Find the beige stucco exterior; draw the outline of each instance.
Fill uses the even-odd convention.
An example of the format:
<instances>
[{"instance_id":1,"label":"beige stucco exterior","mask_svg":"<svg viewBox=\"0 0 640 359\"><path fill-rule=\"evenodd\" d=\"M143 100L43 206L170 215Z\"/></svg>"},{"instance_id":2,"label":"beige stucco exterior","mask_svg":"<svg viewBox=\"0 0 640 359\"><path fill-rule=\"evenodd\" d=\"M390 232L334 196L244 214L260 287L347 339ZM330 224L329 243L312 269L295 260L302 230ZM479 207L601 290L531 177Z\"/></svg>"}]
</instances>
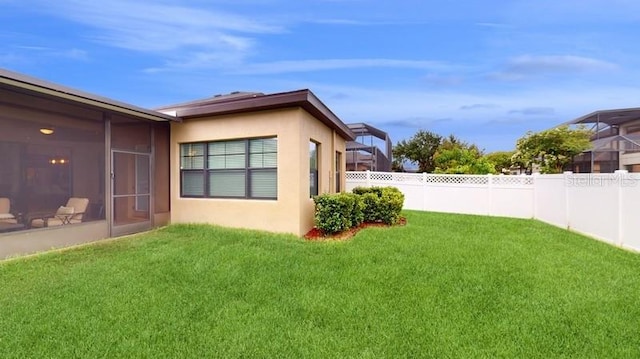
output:
<instances>
[{"instance_id":1,"label":"beige stucco exterior","mask_svg":"<svg viewBox=\"0 0 640 359\"><path fill-rule=\"evenodd\" d=\"M313 227L314 202L310 197L309 180L309 141L319 142L319 193L335 192L335 157L337 151L342 154L339 172L344 184L345 162L345 140L332 129L317 119L301 107L284 108L226 115L208 116L187 119L180 123L173 123L171 129L171 147L170 151L171 171L171 223L207 223L230 227L256 229L299 235L303 235ZM180 196L180 147L181 143L266 137L277 136L278 149L277 187L278 195L277 200L227 199L215 198L184 198Z\"/></svg>"}]
</instances>

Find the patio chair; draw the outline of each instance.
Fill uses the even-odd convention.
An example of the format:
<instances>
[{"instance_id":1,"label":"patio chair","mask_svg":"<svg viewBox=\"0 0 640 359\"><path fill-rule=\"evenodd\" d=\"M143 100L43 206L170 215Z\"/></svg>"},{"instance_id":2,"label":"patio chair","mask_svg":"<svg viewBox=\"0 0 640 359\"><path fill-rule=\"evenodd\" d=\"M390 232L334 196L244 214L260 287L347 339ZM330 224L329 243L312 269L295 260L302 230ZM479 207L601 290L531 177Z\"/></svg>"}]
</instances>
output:
<instances>
[{"instance_id":1,"label":"patio chair","mask_svg":"<svg viewBox=\"0 0 640 359\"><path fill-rule=\"evenodd\" d=\"M45 216L31 219L30 224L31 228L37 228L57 226L81 223L89 203L89 199L85 198L71 197L65 206L59 207L55 214Z\"/></svg>"},{"instance_id":2,"label":"patio chair","mask_svg":"<svg viewBox=\"0 0 640 359\"><path fill-rule=\"evenodd\" d=\"M0 222L3 223L15 224L17 223L17 219L10 211L11 203L9 199L9 198L2 197L1 199L0 197Z\"/></svg>"}]
</instances>

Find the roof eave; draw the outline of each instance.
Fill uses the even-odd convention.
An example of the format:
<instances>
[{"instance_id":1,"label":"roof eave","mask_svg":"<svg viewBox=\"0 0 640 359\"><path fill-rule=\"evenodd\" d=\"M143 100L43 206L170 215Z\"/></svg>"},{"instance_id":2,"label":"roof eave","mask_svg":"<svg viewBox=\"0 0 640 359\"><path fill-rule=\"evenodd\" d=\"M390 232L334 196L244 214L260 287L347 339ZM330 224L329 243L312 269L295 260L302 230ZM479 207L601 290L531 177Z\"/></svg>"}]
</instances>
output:
<instances>
[{"instance_id":1,"label":"roof eave","mask_svg":"<svg viewBox=\"0 0 640 359\"><path fill-rule=\"evenodd\" d=\"M77 102L117 112L131 115L153 121L180 121L180 119L170 115L151 110L146 109L107 98L80 91L75 89L52 83L0 68L0 84L5 84L15 88Z\"/></svg>"},{"instance_id":2,"label":"roof eave","mask_svg":"<svg viewBox=\"0 0 640 359\"><path fill-rule=\"evenodd\" d=\"M215 103L189 108L176 108L176 116L185 119L200 117L209 115L215 116L260 111L283 108L301 107L306 111L334 130L341 136L347 140L354 140L355 136L351 130L326 106L308 89L296 91L238 99L239 100ZM162 110L172 110L168 107Z\"/></svg>"}]
</instances>

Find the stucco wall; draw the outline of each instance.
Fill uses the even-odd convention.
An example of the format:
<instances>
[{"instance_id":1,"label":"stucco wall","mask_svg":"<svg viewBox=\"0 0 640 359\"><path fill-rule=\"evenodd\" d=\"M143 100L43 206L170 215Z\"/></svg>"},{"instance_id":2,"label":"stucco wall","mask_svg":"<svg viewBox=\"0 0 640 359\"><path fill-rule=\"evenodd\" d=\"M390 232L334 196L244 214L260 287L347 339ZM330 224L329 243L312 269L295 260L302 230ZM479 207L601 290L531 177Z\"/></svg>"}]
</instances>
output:
<instances>
[{"instance_id":1,"label":"stucco wall","mask_svg":"<svg viewBox=\"0 0 640 359\"><path fill-rule=\"evenodd\" d=\"M307 230L313 228L314 203L310 196L309 175L310 171L309 150L309 142L313 141L319 144L318 175L319 179L318 188L318 194L329 193L335 193L335 155L336 151L342 152L342 167L341 174L344 176L346 166L344 153L345 153L346 142L339 135L304 111L301 112L303 118L300 137L301 141L299 151L304 154L301 165L299 169L299 175L302 180L302 191L300 197L300 227Z\"/></svg>"},{"instance_id":2,"label":"stucco wall","mask_svg":"<svg viewBox=\"0 0 640 359\"><path fill-rule=\"evenodd\" d=\"M172 201L171 218L172 223L208 223L232 227L257 229L301 235L307 232L313 225L313 202L309 197L309 139L321 142L320 187L322 193L330 191L333 171L332 164L336 147L334 137L340 142L339 147L344 154L345 141L340 137L334 135L331 129L300 108L293 108L242 114L199 118L186 120L182 123L173 123L171 130L171 197ZM276 136L278 143L278 200L221 199L211 198L180 198L180 143L261 137Z\"/></svg>"}]
</instances>

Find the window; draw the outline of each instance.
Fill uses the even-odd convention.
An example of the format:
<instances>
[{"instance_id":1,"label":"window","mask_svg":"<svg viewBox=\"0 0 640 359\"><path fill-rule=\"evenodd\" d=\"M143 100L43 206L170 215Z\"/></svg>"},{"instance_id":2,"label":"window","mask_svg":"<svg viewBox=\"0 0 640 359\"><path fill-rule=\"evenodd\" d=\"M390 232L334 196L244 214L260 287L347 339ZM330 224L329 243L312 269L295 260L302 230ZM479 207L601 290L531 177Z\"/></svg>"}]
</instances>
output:
<instances>
[{"instance_id":1,"label":"window","mask_svg":"<svg viewBox=\"0 0 640 359\"><path fill-rule=\"evenodd\" d=\"M310 168L310 198L319 194L318 187L319 183L318 176L318 165L319 153L318 155L319 148L319 144L310 140L309 150Z\"/></svg>"},{"instance_id":2,"label":"window","mask_svg":"<svg viewBox=\"0 0 640 359\"><path fill-rule=\"evenodd\" d=\"M335 181L336 179L335 186L335 192L340 194L341 190L341 173L342 153L337 151L336 150L335 159Z\"/></svg>"},{"instance_id":3,"label":"window","mask_svg":"<svg viewBox=\"0 0 640 359\"><path fill-rule=\"evenodd\" d=\"M181 144L180 150L181 162L181 197L235 198L268 199L277 199L277 138L263 138L261 139L247 139L201 143Z\"/></svg>"}]
</instances>

